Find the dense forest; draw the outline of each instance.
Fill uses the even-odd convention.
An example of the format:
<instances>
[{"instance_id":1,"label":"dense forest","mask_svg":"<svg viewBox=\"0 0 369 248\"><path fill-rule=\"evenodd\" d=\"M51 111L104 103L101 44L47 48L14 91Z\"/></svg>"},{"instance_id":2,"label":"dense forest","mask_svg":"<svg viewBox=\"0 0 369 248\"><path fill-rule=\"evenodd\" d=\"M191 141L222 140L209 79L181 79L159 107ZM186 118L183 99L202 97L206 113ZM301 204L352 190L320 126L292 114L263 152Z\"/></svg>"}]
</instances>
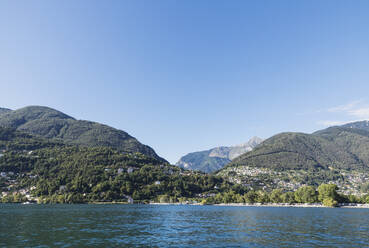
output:
<instances>
[{"instance_id":1,"label":"dense forest","mask_svg":"<svg viewBox=\"0 0 369 248\"><path fill-rule=\"evenodd\" d=\"M0 169L1 173L0 186L2 190L3 201L10 201L13 195L20 194L42 202L76 203L91 202L125 202L131 200L138 202L144 202L157 200L161 197L166 197L175 201L179 199L194 198L201 194L214 194L227 191L232 189L239 193L243 191L239 186L235 186L219 177L198 172L185 171L162 161L139 153L123 153L110 147L92 147L74 146L56 142L52 142L10 129L0 128L0 147L2 151L0 159Z\"/></svg>"},{"instance_id":2,"label":"dense forest","mask_svg":"<svg viewBox=\"0 0 369 248\"><path fill-rule=\"evenodd\" d=\"M361 196L339 194L337 191L338 187L333 184L322 184L317 188L310 186L303 186L294 191L288 191L281 189L276 189L269 192L260 190L260 191L249 190L243 194L240 194L231 190L227 192L219 193L214 196L203 199L202 203L205 204L237 203L242 203L253 204L257 203L262 204L274 203L278 204L282 203L287 204L310 204L319 203L329 207L335 207L343 203L354 203L369 204L369 193Z\"/></svg>"}]
</instances>

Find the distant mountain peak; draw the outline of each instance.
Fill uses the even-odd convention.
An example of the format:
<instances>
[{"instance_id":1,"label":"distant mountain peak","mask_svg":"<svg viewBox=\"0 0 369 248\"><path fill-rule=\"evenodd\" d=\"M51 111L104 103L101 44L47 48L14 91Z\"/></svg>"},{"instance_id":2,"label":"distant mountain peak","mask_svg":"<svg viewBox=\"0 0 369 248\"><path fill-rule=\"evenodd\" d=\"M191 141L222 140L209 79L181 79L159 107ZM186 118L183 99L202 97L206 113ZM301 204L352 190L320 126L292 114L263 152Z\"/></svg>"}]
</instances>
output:
<instances>
[{"instance_id":1,"label":"distant mountain peak","mask_svg":"<svg viewBox=\"0 0 369 248\"><path fill-rule=\"evenodd\" d=\"M209 150L197 152L190 153L182 157L176 164L178 166L185 169L198 170L209 173L220 169L230 162L230 161L239 156L245 153L250 151L258 145L264 140L258 137L254 137L245 143L238 145L228 147L224 146L216 147Z\"/></svg>"},{"instance_id":2,"label":"distant mountain peak","mask_svg":"<svg viewBox=\"0 0 369 248\"><path fill-rule=\"evenodd\" d=\"M55 117L63 119L71 119L75 120L74 118L62 112L52 108L44 106L30 105L32 106L27 106L23 108L14 111L17 112L22 113L31 118L51 118Z\"/></svg>"},{"instance_id":3,"label":"distant mountain peak","mask_svg":"<svg viewBox=\"0 0 369 248\"><path fill-rule=\"evenodd\" d=\"M367 131L369 131L369 120L362 120L364 121L360 121L348 123L341 126L342 127L354 129L359 129Z\"/></svg>"},{"instance_id":4,"label":"distant mountain peak","mask_svg":"<svg viewBox=\"0 0 369 248\"><path fill-rule=\"evenodd\" d=\"M232 146L230 147L239 147L250 146L254 147L261 143L262 141L263 143L263 139L260 138L256 136L252 137L251 139L245 143L243 143L238 145Z\"/></svg>"}]
</instances>

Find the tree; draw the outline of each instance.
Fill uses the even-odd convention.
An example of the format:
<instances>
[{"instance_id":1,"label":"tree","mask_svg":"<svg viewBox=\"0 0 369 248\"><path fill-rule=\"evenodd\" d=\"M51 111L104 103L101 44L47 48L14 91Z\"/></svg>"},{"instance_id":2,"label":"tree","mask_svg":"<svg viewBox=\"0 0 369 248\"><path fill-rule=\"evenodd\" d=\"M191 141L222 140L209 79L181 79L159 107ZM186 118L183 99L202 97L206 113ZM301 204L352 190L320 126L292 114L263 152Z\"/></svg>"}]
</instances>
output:
<instances>
[{"instance_id":1,"label":"tree","mask_svg":"<svg viewBox=\"0 0 369 248\"><path fill-rule=\"evenodd\" d=\"M369 204L369 195L366 195L365 198L365 203L368 204Z\"/></svg>"},{"instance_id":2,"label":"tree","mask_svg":"<svg viewBox=\"0 0 369 248\"><path fill-rule=\"evenodd\" d=\"M254 191L251 191L247 192L244 196L246 204L247 203L255 203L257 200L258 194Z\"/></svg>"},{"instance_id":3,"label":"tree","mask_svg":"<svg viewBox=\"0 0 369 248\"><path fill-rule=\"evenodd\" d=\"M338 206L338 202L332 198L330 197L326 198L325 198L322 203L323 203L324 206L330 207L334 207Z\"/></svg>"},{"instance_id":4,"label":"tree","mask_svg":"<svg viewBox=\"0 0 369 248\"><path fill-rule=\"evenodd\" d=\"M287 203L291 204L296 202L294 192L286 192L281 195L281 199L283 203Z\"/></svg>"},{"instance_id":5,"label":"tree","mask_svg":"<svg viewBox=\"0 0 369 248\"><path fill-rule=\"evenodd\" d=\"M317 193L314 187L310 186L302 186L296 191L295 192L295 200L300 203L314 203L318 201Z\"/></svg>"},{"instance_id":6,"label":"tree","mask_svg":"<svg viewBox=\"0 0 369 248\"><path fill-rule=\"evenodd\" d=\"M161 195L159 198L159 202L162 203L168 203L169 201L169 196L167 195Z\"/></svg>"},{"instance_id":7,"label":"tree","mask_svg":"<svg viewBox=\"0 0 369 248\"><path fill-rule=\"evenodd\" d=\"M235 192L231 190L231 191L224 193L223 200L224 203L233 203L237 202L237 197L235 193L233 193Z\"/></svg>"},{"instance_id":8,"label":"tree","mask_svg":"<svg viewBox=\"0 0 369 248\"><path fill-rule=\"evenodd\" d=\"M357 196L353 195L348 195L347 197L349 202L352 203L358 203L359 202L359 198Z\"/></svg>"},{"instance_id":9,"label":"tree","mask_svg":"<svg viewBox=\"0 0 369 248\"><path fill-rule=\"evenodd\" d=\"M323 184L318 187L318 191L319 195L318 196L318 200L323 203L324 200L327 199L331 199L334 201L338 201L339 197L338 193L337 192L338 188L337 185L333 184Z\"/></svg>"},{"instance_id":10,"label":"tree","mask_svg":"<svg viewBox=\"0 0 369 248\"><path fill-rule=\"evenodd\" d=\"M201 202L203 205L214 204L215 203L215 199L213 197L209 197L205 199Z\"/></svg>"},{"instance_id":11,"label":"tree","mask_svg":"<svg viewBox=\"0 0 369 248\"><path fill-rule=\"evenodd\" d=\"M270 199L268 193L264 191L258 191L257 194L257 202L262 203L266 203L270 202Z\"/></svg>"},{"instance_id":12,"label":"tree","mask_svg":"<svg viewBox=\"0 0 369 248\"><path fill-rule=\"evenodd\" d=\"M271 192L270 197L271 202L276 203L280 203L282 202L282 198L281 197L283 193L284 192L280 189L275 189Z\"/></svg>"}]
</instances>

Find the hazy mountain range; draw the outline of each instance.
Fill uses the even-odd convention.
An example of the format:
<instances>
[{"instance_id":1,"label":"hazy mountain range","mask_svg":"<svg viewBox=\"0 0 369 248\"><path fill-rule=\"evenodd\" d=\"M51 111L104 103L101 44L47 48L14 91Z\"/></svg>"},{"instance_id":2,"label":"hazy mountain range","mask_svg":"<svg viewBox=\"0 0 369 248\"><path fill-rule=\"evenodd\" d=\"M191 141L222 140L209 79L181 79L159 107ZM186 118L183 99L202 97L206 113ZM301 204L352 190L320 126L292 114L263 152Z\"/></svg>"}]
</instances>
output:
<instances>
[{"instance_id":1,"label":"hazy mountain range","mask_svg":"<svg viewBox=\"0 0 369 248\"><path fill-rule=\"evenodd\" d=\"M220 169L227 164L237 157L253 149L263 141L260 137L254 137L247 142L239 145L226 147L227 146L216 147L209 150L202 151L190 153L180 158L176 165L184 169L197 170L209 173L216 171Z\"/></svg>"}]
</instances>

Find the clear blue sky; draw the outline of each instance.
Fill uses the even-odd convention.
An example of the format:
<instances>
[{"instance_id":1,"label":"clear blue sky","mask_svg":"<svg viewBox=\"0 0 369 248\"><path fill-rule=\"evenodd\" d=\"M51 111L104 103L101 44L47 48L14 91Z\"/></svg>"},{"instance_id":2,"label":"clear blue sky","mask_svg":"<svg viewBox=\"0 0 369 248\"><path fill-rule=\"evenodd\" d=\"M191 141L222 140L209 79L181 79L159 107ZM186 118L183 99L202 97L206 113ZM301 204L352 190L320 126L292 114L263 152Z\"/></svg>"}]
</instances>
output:
<instances>
[{"instance_id":1,"label":"clear blue sky","mask_svg":"<svg viewBox=\"0 0 369 248\"><path fill-rule=\"evenodd\" d=\"M369 118L369 1L313 1L309 0L303 1L245 1L196 0L190 1L155 0L109 1L20 1L0 1L0 106L15 109L30 105L43 105L53 107L77 118L98 121L126 131L143 143L150 145L162 156L172 162L176 162L180 156L193 151L202 150L221 145L230 145L244 142L254 135L266 138L283 131L311 132L333 124Z\"/></svg>"}]
</instances>

